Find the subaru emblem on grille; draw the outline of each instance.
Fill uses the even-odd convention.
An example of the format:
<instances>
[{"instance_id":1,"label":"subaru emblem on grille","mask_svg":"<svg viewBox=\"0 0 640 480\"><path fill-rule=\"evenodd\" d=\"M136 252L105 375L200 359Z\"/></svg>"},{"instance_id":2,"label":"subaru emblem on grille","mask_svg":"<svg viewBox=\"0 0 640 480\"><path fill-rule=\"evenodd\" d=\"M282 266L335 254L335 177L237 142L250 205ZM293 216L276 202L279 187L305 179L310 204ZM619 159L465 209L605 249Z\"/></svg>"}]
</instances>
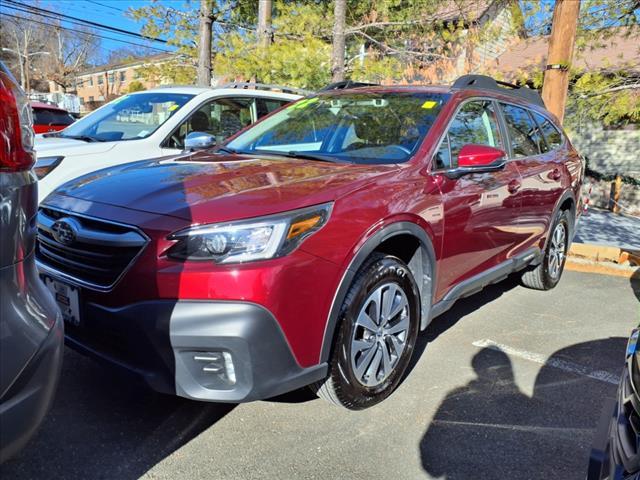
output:
<instances>
[{"instance_id":1,"label":"subaru emblem on grille","mask_svg":"<svg viewBox=\"0 0 640 480\"><path fill-rule=\"evenodd\" d=\"M76 239L77 233L77 227L75 224L76 222L71 219L67 218L63 218L54 222L51 228L54 239L58 242L64 245L69 245L73 243Z\"/></svg>"}]
</instances>

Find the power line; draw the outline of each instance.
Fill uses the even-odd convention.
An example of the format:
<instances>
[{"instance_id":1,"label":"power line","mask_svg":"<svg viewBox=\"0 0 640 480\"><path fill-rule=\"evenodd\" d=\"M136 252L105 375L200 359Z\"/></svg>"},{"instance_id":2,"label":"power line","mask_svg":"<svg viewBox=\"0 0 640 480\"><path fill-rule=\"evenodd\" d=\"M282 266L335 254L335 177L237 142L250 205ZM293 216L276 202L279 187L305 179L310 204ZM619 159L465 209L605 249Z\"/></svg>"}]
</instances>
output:
<instances>
[{"instance_id":1,"label":"power line","mask_svg":"<svg viewBox=\"0 0 640 480\"><path fill-rule=\"evenodd\" d=\"M56 29L57 28L67 31L78 33L85 35L104 39L123 43L139 47L147 48L167 53L175 53L175 52L168 50L160 48L127 41L94 33L86 32L79 32L71 28L60 26L53 26L50 24L33 19L25 17L14 15L7 13L2 13L2 15L13 18L38 24L43 25L47 27Z\"/></svg>"},{"instance_id":2,"label":"power line","mask_svg":"<svg viewBox=\"0 0 640 480\"><path fill-rule=\"evenodd\" d=\"M116 7L114 7L110 5L106 5L96 1L90 0L83 0L86 2L100 6L111 9L121 12L125 12L125 10L120 9Z\"/></svg>"},{"instance_id":3,"label":"power line","mask_svg":"<svg viewBox=\"0 0 640 480\"><path fill-rule=\"evenodd\" d=\"M3 0L10 4L19 6L23 9L27 9L33 13L55 15L56 17L73 20L80 22L86 25L117 33L124 34L151 41L162 43L168 43L166 39L155 38L144 35L115 27L86 20L76 17L37 7L32 6L13 0Z\"/></svg>"}]
</instances>

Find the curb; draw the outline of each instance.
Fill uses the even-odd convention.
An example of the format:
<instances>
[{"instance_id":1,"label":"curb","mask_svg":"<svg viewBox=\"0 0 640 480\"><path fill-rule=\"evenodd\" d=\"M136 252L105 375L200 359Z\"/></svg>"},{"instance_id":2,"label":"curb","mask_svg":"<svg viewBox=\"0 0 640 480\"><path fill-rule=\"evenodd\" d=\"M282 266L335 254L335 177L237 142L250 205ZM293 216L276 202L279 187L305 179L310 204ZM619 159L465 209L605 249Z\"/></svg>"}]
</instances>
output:
<instances>
[{"instance_id":1,"label":"curb","mask_svg":"<svg viewBox=\"0 0 640 480\"><path fill-rule=\"evenodd\" d=\"M636 277L640 278L640 257L637 252L629 252L617 247L601 245L577 243L573 243L568 253L565 267L569 270L581 272L617 276L628 278Z\"/></svg>"},{"instance_id":2,"label":"curb","mask_svg":"<svg viewBox=\"0 0 640 480\"><path fill-rule=\"evenodd\" d=\"M590 260L568 257L565 264L565 269L585 273L590 273L629 278L640 278L640 267L623 266L610 262L597 262Z\"/></svg>"}]
</instances>

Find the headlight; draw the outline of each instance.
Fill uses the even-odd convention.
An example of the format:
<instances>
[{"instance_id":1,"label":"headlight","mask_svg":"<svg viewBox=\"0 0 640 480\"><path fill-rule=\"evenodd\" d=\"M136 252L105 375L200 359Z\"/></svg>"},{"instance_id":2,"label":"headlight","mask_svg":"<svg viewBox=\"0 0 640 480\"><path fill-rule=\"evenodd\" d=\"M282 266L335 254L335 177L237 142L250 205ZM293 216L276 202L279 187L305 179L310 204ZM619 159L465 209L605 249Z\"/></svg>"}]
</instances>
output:
<instances>
[{"instance_id":1,"label":"headlight","mask_svg":"<svg viewBox=\"0 0 640 480\"><path fill-rule=\"evenodd\" d=\"M325 225L330 215L333 203L325 204L275 215L230 223L198 226L179 231L169 236L168 240L178 240L167 252L168 257L179 260L202 261L206 260L218 263L237 263L279 257L290 253L306 238L316 232Z\"/></svg>"},{"instance_id":2,"label":"headlight","mask_svg":"<svg viewBox=\"0 0 640 480\"><path fill-rule=\"evenodd\" d=\"M62 156L53 156L47 157L38 158L36 162L34 167L34 171L39 179L42 179L44 177L60 164L64 157Z\"/></svg>"}]
</instances>

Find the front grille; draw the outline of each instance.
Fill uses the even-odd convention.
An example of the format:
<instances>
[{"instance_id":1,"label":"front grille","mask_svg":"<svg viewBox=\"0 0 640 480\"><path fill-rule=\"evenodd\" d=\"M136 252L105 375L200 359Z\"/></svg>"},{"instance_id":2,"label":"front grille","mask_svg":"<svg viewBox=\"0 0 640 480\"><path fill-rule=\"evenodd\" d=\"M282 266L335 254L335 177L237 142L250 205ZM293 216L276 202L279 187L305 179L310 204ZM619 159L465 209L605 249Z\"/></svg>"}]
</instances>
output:
<instances>
[{"instance_id":1,"label":"front grille","mask_svg":"<svg viewBox=\"0 0 640 480\"><path fill-rule=\"evenodd\" d=\"M38 213L38 238L36 250L37 259L43 266L70 278L83 285L100 289L112 288L145 246L148 240L139 230L133 227L87 217L43 206ZM65 231L63 236L60 231Z\"/></svg>"}]
</instances>

